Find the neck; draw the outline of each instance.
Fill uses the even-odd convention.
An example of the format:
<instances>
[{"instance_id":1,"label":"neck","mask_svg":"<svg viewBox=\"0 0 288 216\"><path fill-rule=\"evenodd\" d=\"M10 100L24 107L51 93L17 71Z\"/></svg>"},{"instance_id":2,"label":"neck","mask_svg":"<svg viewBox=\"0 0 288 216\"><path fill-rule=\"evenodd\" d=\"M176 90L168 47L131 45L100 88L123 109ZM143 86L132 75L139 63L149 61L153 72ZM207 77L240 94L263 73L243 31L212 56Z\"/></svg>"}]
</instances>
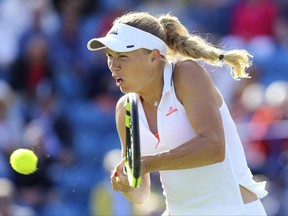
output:
<instances>
[{"instance_id":1,"label":"neck","mask_svg":"<svg viewBox=\"0 0 288 216\"><path fill-rule=\"evenodd\" d=\"M162 95L163 88L164 82L163 76L164 72L164 65L161 65L161 66L158 71L155 72L151 78L150 81L147 82L145 86L139 94L141 97L142 103L143 103L147 106L152 106L157 108L160 102Z\"/></svg>"},{"instance_id":2,"label":"neck","mask_svg":"<svg viewBox=\"0 0 288 216\"><path fill-rule=\"evenodd\" d=\"M159 86L159 84L154 88L150 88L152 89L142 94L140 94L142 103L146 105L147 106L152 106L158 108L158 106L160 102L162 95L163 84L163 80Z\"/></svg>"},{"instance_id":3,"label":"neck","mask_svg":"<svg viewBox=\"0 0 288 216\"><path fill-rule=\"evenodd\" d=\"M142 103L146 105L147 106L152 106L156 108L158 108L161 98L161 96L158 98L150 97L149 100L146 96L146 99L141 96L141 99Z\"/></svg>"}]
</instances>

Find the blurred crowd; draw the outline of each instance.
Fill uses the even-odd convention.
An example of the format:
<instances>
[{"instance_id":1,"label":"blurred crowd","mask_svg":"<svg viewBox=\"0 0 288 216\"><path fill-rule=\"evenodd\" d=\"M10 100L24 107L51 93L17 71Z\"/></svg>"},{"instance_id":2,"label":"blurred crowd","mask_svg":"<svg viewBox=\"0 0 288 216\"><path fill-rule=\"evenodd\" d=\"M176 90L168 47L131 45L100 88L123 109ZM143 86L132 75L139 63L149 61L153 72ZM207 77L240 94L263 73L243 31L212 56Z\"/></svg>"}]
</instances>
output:
<instances>
[{"instance_id":1,"label":"blurred crowd","mask_svg":"<svg viewBox=\"0 0 288 216\"><path fill-rule=\"evenodd\" d=\"M247 49L253 56L253 66L249 70L251 78L239 81L233 80L226 67L218 68L205 65L226 101L235 120L242 139L248 162L256 179L266 180L269 194L263 201L268 215L288 215L288 29L288 0L88 0L0 0L0 186L0 216L43 216L126 215L160 215L165 206L157 173L152 175L153 182L151 199L142 206L132 205L119 194L111 190L109 178L111 169L119 159L120 155L119 151L120 145L115 125L114 110L116 102L121 95L116 87L106 64L105 55L101 52L94 53L87 50L86 46L88 39L105 35L115 17L129 11L146 11L155 15L169 12L179 17L180 21L193 33L200 35L217 46L226 49ZM32 148L39 157L38 171L28 176L18 174L12 170L9 161L10 154L17 148Z\"/></svg>"}]
</instances>

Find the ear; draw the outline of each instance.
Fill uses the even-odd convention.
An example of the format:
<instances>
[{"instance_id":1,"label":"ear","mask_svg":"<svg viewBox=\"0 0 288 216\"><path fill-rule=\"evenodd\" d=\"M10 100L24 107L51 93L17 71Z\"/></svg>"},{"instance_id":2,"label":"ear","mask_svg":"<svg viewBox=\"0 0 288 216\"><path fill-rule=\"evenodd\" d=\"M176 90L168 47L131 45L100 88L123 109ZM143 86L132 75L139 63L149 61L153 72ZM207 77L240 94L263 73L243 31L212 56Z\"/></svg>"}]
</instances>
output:
<instances>
[{"instance_id":1,"label":"ear","mask_svg":"<svg viewBox=\"0 0 288 216\"><path fill-rule=\"evenodd\" d=\"M161 59L161 55L159 50L155 49L153 50L152 50L150 54L151 56L151 63L156 63L160 61Z\"/></svg>"}]
</instances>

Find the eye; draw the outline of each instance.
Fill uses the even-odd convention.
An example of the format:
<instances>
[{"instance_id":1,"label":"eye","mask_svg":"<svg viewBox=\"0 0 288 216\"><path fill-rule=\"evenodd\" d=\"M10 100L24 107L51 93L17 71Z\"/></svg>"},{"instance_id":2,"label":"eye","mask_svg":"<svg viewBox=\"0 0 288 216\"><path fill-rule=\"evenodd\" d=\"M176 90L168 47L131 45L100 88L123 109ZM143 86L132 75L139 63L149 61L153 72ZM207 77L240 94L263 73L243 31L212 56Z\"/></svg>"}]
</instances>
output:
<instances>
[{"instance_id":1,"label":"eye","mask_svg":"<svg viewBox=\"0 0 288 216\"><path fill-rule=\"evenodd\" d=\"M127 58L129 57L125 55L121 55L118 57L123 58Z\"/></svg>"},{"instance_id":2,"label":"eye","mask_svg":"<svg viewBox=\"0 0 288 216\"><path fill-rule=\"evenodd\" d=\"M112 55L108 53L106 53L106 56L110 58L112 57Z\"/></svg>"}]
</instances>

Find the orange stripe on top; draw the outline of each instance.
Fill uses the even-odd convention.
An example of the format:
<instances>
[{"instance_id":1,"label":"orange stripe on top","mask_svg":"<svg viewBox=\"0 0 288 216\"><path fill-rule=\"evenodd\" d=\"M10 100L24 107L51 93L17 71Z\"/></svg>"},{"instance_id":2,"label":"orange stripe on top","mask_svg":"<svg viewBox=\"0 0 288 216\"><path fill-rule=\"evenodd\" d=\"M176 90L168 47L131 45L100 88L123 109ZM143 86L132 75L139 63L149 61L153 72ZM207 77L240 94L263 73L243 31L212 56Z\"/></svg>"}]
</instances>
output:
<instances>
[{"instance_id":1,"label":"orange stripe on top","mask_svg":"<svg viewBox=\"0 0 288 216\"><path fill-rule=\"evenodd\" d=\"M158 140L157 145L156 143L155 150L157 148L160 142L160 138L158 133L155 133L154 135Z\"/></svg>"}]
</instances>

